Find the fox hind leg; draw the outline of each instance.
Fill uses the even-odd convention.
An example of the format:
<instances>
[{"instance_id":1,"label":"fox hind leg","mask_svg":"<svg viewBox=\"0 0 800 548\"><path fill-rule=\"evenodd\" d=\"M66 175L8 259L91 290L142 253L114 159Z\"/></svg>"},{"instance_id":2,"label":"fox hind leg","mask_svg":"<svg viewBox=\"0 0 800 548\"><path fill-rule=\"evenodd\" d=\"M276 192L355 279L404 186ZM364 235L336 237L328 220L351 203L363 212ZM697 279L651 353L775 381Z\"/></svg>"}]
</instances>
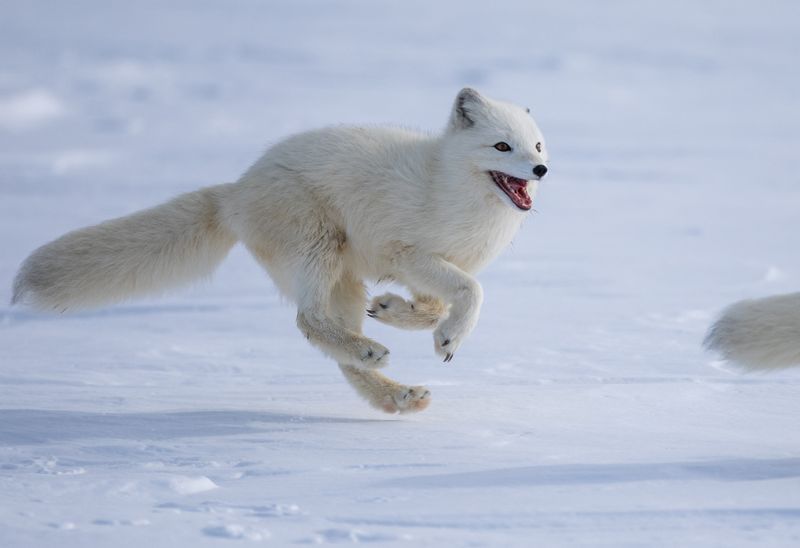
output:
<instances>
[{"instance_id":1,"label":"fox hind leg","mask_svg":"<svg viewBox=\"0 0 800 548\"><path fill-rule=\"evenodd\" d=\"M374 407L388 413L399 413L403 414L421 411L427 408L431 400L430 391L423 386L406 386L395 381L376 371L359 369L352 366L340 363L339 366L345 377L360 395L364 398Z\"/></svg>"},{"instance_id":2,"label":"fox hind leg","mask_svg":"<svg viewBox=\"0 0 800 548\"><path fill-rule=\"evenodd\" d=\"M379 368L388 364L389 350L382 345L346 327L336 318L337 314L331 312L331 295L342 272L341 257L318 254L307 259L303 270L298 279L298 301L297 324L310 342L338 361L359 368Z\"/></svg>"},{"instance_id":3,"label":"fox hind leg","mask_svg":"<svg viewBox=\"0 0 800 548\"><path fill-rule=\"evenodd\" d=\"M340 362L339 366L345 377L358 393L374 407L389 413L407 413L421 411L428 407L431 399L429 390L423 386L409 386L401 384L376 371L362 369ZM331 299L332 315L347 328L357 333L361 333L364 306L366 302L366 293L363 283L345 274L334 288Z\"/></svg>"},{"instance_id":4,"label":"fox hind leg","mask_svg":"<svg viewBox=\"0 0 800 548\"><path fill-rule=\"evenodd\" d=\"M315 228L305 227L307 231L297 230L298 237L288 247L299 251L298 255L286 258L279 257L260 246L248 243L248 249L269 273L282 292L297 303L297 326L312 344L337 361L358 368L378 368L387 365L389 352L384 346L343 325L331 312L331 295L337 282L343 275L342 238L336 231L321 225Z\"/></svg>"}]
</instances>

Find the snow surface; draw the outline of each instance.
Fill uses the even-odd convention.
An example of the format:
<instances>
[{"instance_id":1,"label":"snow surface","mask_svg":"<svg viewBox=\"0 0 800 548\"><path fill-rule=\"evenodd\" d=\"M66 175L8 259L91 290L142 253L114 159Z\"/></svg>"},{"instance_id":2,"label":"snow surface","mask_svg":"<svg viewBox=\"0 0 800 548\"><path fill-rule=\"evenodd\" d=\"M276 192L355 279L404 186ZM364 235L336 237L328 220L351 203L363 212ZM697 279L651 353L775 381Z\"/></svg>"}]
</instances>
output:
<instances>
[{"instance_id":1,"label":"snow surface","mask_svg":"<svg viewBox=\"0 0 800 548\"><path fill-rule=\"evenodd\" d=\"M6 303L15 269L31 250L68 230L137 210L202 185L234 180L268 145L295 131L335 123L394 123L435 130L444 125L453 96L463 84L530 106L548 139L552 166L530 217L510 250L480 275L486 299L479 326L449 366L435 358L429 333L397 331L369 322L367 331L392 349L391 375L405 382L428 384L435 398L429 410L416 416L385 416L361 403L333 364L307 345L268 279L241 249L235 250L210 283L157 299L58 318L6 306L0 309L0 547L292 545L359 542L406 546L800 546L800 372L740 375L701 350L699 341L715 313L732 300L800 289L800 174L800 4L793 2L405 2L82 1L3 1L0 22L0 281Z\"/></svg>"}]
</instances>

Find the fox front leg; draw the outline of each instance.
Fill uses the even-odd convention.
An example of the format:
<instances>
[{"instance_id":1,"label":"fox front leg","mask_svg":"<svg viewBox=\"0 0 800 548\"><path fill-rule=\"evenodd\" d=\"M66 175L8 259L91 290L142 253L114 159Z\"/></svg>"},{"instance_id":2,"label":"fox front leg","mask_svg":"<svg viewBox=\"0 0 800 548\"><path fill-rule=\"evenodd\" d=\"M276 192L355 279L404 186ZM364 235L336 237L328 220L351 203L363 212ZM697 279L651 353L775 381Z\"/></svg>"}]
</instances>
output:
<instances>
[{"instance_id":1,"label":"fox front leg","mask_svg":"<svg viewBox=\"0 0 800 548\"><path fill-rule=\"evenodd\" d=\"M441 300L435 297L424 295L415 295L414 299L410 301L392 293L386 293L372 299L371 303L367 311L368 316L388 325L409 330L416 330L433 329L444 315L447 307Z\"/></svg>"},{"instance_id":2,"label":"fox front leg","mask_svg":"<svg viewBox=\"0 0 800 548\"><path fill-rule=\"evenodd\" d=\"M401 280L425 293L439 297L450 306L448 317L440 322L434 332L434 347L437 354L443 357L445 362L449 362L460 345L473 329L477 323L483 298L482 288L475 278L440 256L416 252L410 252L399 261L398 268Z\"/></svg>"}]
</instances>

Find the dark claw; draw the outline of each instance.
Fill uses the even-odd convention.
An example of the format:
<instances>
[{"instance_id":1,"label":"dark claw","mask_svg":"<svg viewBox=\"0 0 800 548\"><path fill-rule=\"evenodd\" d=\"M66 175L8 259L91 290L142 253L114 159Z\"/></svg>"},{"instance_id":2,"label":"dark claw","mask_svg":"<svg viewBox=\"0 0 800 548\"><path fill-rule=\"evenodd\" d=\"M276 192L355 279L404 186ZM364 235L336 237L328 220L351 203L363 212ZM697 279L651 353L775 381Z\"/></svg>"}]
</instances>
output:
<instances>
[{"instance_id":1,"label":"dark claw","mask_svg":"<svg viewBox=\"0 0 800 548\"><path fill-rule=\"evenodd\" d=\"M450 344L450 339L446 339L442 344L442 346L446 346Z\"/></svg>"},{"instance_id":2,"label":"dark claw","mask_svg":"<svg viewBox=\"0 0 800 548\"><path fill-rule=\"evenodd\" d=\"M367 354L367 357L373 357L374 353L372 350L369 350Z\"/></svg>"},{"instance_id":3,"label":"dark claw","mask_svg":"<svg viewBox=\"0 0 800 548\"><path fill-rule=\"evenodd\" d=\"M447 354L443 361L446 363L450 362L451 361L453 357L453 353L447 353Z\"/></svg>"},{"instance_id":4,"label":"dark claw","mask_svg":"<svg viewBox=\"0 0 800 548\"><path fill-rule=\"evenodd\" d=\"M388 305L387 304L379 303L379 306L383 309L387 309L388 307Z\"/></svg>"},{"instance_id":5,"label":"dark claw","mask_svg":"<svg viewBox=\"0 0 800 548\"><path fill-rule=\"evenodd\" d=\"M367 309L366 311L368 315L372 315L376 314L376 311L373 309Z\"/></svg>"}]
</instances>

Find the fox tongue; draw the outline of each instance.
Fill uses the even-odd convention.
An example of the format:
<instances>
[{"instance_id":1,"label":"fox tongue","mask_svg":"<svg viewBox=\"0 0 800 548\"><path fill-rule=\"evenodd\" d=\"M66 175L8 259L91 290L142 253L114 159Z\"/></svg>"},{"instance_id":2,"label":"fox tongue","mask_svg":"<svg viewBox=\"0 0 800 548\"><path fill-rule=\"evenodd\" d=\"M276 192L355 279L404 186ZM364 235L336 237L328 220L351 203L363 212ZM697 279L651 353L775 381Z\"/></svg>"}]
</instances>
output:
<instances>
[{"instance_id":1,"label":"fox tongue","mask_svg":"<svg viewBox=\"0 0 800 548\"><path fill-rule=\"evenodd\" d=\"M503 189L516 206L524 210L530 209L532 205L532 200L527 191L527 181L508 176L504 174L502 176Z\"/></svg>"},{"instance_id":2,"label":"fox tongue","mask_svg":"<svg viewBox=\"0 0 800 548\"><path fill-rule=\"evenodd\" d=\"M521 210L526 211L530 210L532 206L532 200L527 190L528 181L497 171L490 171L489 174L495 183L509 198L516 207Z\"/></svg>"},{"instance_id":3,"label":"fox tongue","mask_svg":"<svg viewBox=\"0 0 800 548\"><path fill-rule=\"evenodd\" d=\"M508 181L507 184L510 190L509 196L517 206L523 209L527 209L531 207L532 201L527 191L527 182Z\"/></svg>"}]
</instances>

